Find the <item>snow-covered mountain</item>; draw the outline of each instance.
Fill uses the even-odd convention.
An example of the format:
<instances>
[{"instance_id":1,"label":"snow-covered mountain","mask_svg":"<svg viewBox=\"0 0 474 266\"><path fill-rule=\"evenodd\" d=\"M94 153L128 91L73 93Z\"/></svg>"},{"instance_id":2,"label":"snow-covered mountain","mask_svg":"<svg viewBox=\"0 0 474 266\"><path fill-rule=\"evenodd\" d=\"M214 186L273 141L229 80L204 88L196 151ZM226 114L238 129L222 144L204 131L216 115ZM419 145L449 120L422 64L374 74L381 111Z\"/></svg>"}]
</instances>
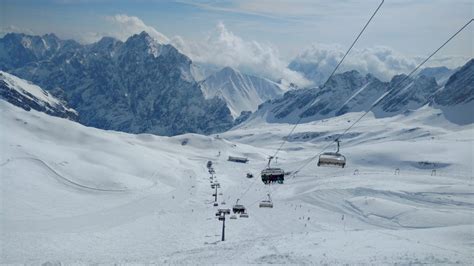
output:
<instances>
[{"instance_id":1,"label":"snow-covered mountain","mask_svg":"<svg viewBox=\"0 0 474 266\"><path fill-rule=\"evenodd\" d=\"M206 78L201 84L201 88L206 98L209 99L216 97L223 99L227 104L233 117L236 118L244 111L255 111L261 103L279 96L283 93L282 88L276 83L270 80L241 73L238 71L230 67L226 67Z\"/></svg>"},{"instance_id":2,"label":"snow-covered mountain","mask_svg":"<svg viewBox=\"0 0 474 266\"><path fill-rule=\"evenodd\" d=\"M0 38L0 70L9 70L24 66L28 64L33 64L39 61L50 60L54 57L57 57L58 53L73 52L81 47L80 44L72 40L60 40L55 34L46 34L42 36L33 36L20 33L8 33L2 38Z\"/></svg>"},{"instance_id":3,"label":"snow-covered mountain","mask_svg":"<svg viewBox=\"0 0 474 266\"><path fill-rule=\"evenodd\" d=\"M456 105L461 98L472 103L472 99L466 96L472 94L472 72L472 60L456 72L446 84L445 89L441 90L434 77L428 77L424 75L419 75L414 78L405 79L406 75L397 75L388 82L383 82L369 74L364 76L356 71L351 71L334 75L324 88L312 88L288 91L280 98L272 100L261 105L258 110L248 119L261 118L268 122L277 122L294 123L301 118L301 122L306 122L338 116L350 112L367 111L374 102L394 87L397 87L381 101L373 110L376 117L382 117L391 116L402 113L408 110L414 110L432 102L434 98L442 98L447 100L441 102L445 105Z\"/></svg>"},{"instance_id":4,"label":"snow-covered mountain","mask_svg":"<svg viewBox=\"0 0 474 266\"><path fill-rule=\"evenodd\" d=\"M444 87L439 90L434 96L432 105L443 110L444 115L450 120L460 124L467 124L474 123L474 59L472 59L452 75L446 83Z\"/></svg>"},{"instance_id":5,"label":"snow-covered mountain","mask_svg":"<svg viewBox=\"0 0 474 266\"><path fill-rule=\"evenodd\" d=\"M1 69L24 79L34 82L51 93L67 100L68 104L79 112L79 121L85 125L108 129L139 133L147 132L165 135L173 135L187 132L206 133L222 131L232 126L233 120L225 102L219 98L205 99L198 84L191 73L191 60L172 46L158 43L144 31L123 42L110 38L103 38L99 42L88 45L81 45L71 41L62 41L53 35L31 36L20 34L9 34L0 40ZM21 55L19 59L13 55Z\"/></svg>"},{"instance_id":6,"label":"snow-covered mountain","mask_svg":"<svg viewBox=\"0 0 474 266\"><path fill-rule=\"evenodd\" d=\"M68 107L61 101L39 87L27 81L5 72L0 71L0 98L28 111L32 109L46 113L55 116L76 120L78 115L74 109Z\"/></svg>"},{"instance_id":7,"label":"snow-covered mountain","mask_svg":"<svg viewBox=\"0 0 474 266\"><path fill-rule=\"evenodd\" d=\"M450 69L446 67L442 66L440 67L428 67L421 70L418 75L423 75L427 77L434 77L439 85L444 85L448 80L453 73L459 69Z\"/></svg>"},{"instance_id":8,"label":"snow-covered mountain","mask_svg":"<svg viewBox=\"0 0 474 266\"><path fill-rule=\"evenodd\" d=\"M378 117L383 116L389 116L401 113L407 110L414 110L419 108L428 103L431 99L434 93L440 88L433 77L420 76L413 79L406 79L406 74L394 76L388 85L387 83L387 89L392 90L390 89L394 88L380 103L374 110L374 111Z\"/></svg>"}]
</instances>

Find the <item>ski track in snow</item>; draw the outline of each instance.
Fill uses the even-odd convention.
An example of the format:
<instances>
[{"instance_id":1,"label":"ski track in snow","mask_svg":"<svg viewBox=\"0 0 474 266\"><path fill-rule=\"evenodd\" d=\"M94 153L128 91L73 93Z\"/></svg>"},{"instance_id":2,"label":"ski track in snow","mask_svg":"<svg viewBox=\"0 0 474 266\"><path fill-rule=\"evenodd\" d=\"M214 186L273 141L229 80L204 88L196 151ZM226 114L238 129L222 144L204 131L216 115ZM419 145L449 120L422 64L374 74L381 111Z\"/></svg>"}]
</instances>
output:
<instances>
[{"instance_id":1,"label":"ski track in snow","mask_svg":"<svg viewBox=\"0 0 474 266\"><path fill-rule=\"evenodd\" d=\"M50 171L59 181L72 186L80 189L92 191L109 192L124 192L128 190L126 189L103 189L80 184L72 180L67 178L60 174L54 169L49 165L47 163L40 159L29 157L15 157L17 158L13 158L7 159L7 161L1 164L0 165L0 166L4 166L13 161L20 160L26 160L33 161L40 164Z\"/></svg>"},{"instance_id":2,"label":"ski track in snow","mask_svg":"<svg viewBox=\"0 0 474 266\"><path fill-rule=\"evenodd\" d=\"M472 187L472 126L458 127L440 122L439 126L426 124L431 115L429 109L406 117L401 116L384 120L368 120L356 129L362 133L343 141L342 151L349 159L347 168L318 168L313 161L297 175L287 177L285 184L265 186L259 179L259 172L266 164L266 158L287 133L288 125L268 124L240 127L215 137L190 134L168 138L149 135L133 135L84 127L66 120L52 117L33 111L27 112L0 101L2 123L17 134L13 135L0 134L1 211L1 263L69 263L242 264L254 263L275 264L471 264L473 260L474 193ZM325 138L289 141L280 154L276 165L290 171L298 168L327 143ZM214 215L218 208L230 208L237 198L247 207L250 218L226 219L226 241L220 242L221 224ZM337 133L353 113L324 123L302 124L295 133L322 130ZM219 207L213 207L211 181L205 165L210 159L216 172L213 181L220 183ZM431 133L414 141L390 133L416 127ZM269 191L275 205L273 209L262 209L257 206ZM251 161L247 164L227 162L227 156L247 156ZM254 179L245 178L247 172L253 173ZM430 167L438 167L434 176ZM375 141L376 134L384 136Z\"/></svg>"}]
</instances>

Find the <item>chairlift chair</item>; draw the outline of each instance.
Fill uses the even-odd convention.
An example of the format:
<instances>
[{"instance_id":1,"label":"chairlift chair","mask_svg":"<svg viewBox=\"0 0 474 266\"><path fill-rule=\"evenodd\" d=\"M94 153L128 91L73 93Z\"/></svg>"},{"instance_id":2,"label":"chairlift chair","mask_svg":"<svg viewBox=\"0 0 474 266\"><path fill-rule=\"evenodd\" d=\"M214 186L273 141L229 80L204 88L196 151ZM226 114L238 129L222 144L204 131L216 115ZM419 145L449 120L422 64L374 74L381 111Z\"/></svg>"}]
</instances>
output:
<instances>
[{"instance_id":1,"label":"chairlift chair","mask_svg":"<svg viewBox=\"0 0 474 266\"><path fill-rule=\"evenodd\" d=\"M346 164L346 160L345 156L340 153L339 154L340 146L340 140L336 139L335 141L337 144L337 151L335 152L325 152L320 155L319 158L317 165L320 166L330 166L330 165L339 167L344 168Z\"/></svg>"},{"instance_id":2,"label":"chairlift chair","mask_svg":"<svg viewBox=\"0 0 474 266\"><path fill-rule=\"evenodd\" d=\"M241 213L240 216L242 218L247 218L250 216L246 213Z\"/></svg>"},{"instance_id":3,"label":"chairlift chair","mask_svg":"<svg viewBox=\"0 0 474 266\"><path fill-rule=\"evenodd\" d=\"M227 209L218 209L218 211L219 213L230 214L230 209L226 208Z\"/></svg>"},{"instance_id":4,"label":"chairlift chair","mask_svg":"<svg viewBox=\"0 0 474 266\"><path fill-rule=\"evenodd\" d=\"M214 202L213 206L218 206L218 203L216 202Z\"/></svg>"},{"instance_id":5,"label":"chairlift chair","mask_svg":"<svg viewBox=\"0 0 474 266\"><path fill-rule=\"evenodd\" d=\"M262 208L273 208L273 204L271 199L270 194L267 194L268 198L267 200L263 200L259 203L259 207Z\"/></svg>"},{"instance_id":6,"label":"chairlift chair","mask_svg":"<svg viewBox=\"0 0 474 266\"><path fill-rule=\"evenodd\" d=\"M268 184L276 182L283 185L285 173L283 169L279 168L274 168L270 167L271 160L273 159L273 156L270 156L269 159L267 166L264 170L261 171L261 175L262 181L264 184Z\"/></svg>"},{"instance_id":7,"label":"chairlift chair","mask_svg":"<svg viewBox=\"0 0 474 266\"><path fill-rule=\"evenodd\" d=\"M230 219L237 219L236 215L232 215L231 214Z\"/></svg>"},{"instance_id":8,"label":"chairlift chair","mask_svg":"<svg viewBox=\"0 0 474 266\"><path fill-rule=\"evenodd\" d=\"M238 204L239 200L238 198L235 205L234 204L232 209L233 213L244 213L246 210L245 206L240 204Z\"/></svg>"}]
</instances>

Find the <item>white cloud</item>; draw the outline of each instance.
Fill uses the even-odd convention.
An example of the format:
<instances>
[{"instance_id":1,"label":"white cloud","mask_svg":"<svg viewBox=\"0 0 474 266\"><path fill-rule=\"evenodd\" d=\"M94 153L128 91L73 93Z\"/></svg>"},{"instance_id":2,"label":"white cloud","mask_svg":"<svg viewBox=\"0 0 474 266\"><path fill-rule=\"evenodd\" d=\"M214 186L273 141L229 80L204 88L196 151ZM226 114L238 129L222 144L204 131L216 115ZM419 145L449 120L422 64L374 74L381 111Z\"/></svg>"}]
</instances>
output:
<instances>
[{"instance_id":1,"label":"white cloud","mask_svg":"<svg viewBox=\"0 0 474 266\"><path fill-rule=\"evenodd\" d=\"M432 67L436 67L443 66L453 69L460 67L467 63L472 57L456 55L443 55L445 56L441 56L435 57L429 60L426 64L426 66ZM416 59L420 61L424 59L425 58L416 57L418 58Z\"/></svg>"},{"instance_id":2,"label":"white cloud","mask_svg":"<svg viewBox=\"0 0 474 266\"><path fill-rule=\"evenodd\" d=\"M342 72L350 70L356 70L364 74L370 73L383 80L388 80L397 74L410 72L415 67L418 61L414 59L405 56L388 47L380 46L361 49L353 49L346 58L338 70L338 72ZM311 77L316 83L320 83L324 82L343 56L345 51L343 47L339 45L314 44L296 57L293 61L307 67L306 75L311 76L311 72L317 72L320 76Z\"/></svg>"},{"instance_id":3,"label":"white cloud","mask_svg":"<svg viewBox=\"0 0 474 266\"><path fill-rule=\"evenodd\" d=\"M106 19L114 25L116 29L111 33L112 37L115 37L119 39L123 40L127 39L130 35L141 33L139 32L145 31L156 40L161 43L169 43L170 39L163 34L157 31L154 27L146 25L142 20L137 17L133 16L129 16L124 14L115 14L117 15L105 17Z\"/></svg>"},{"instance_id":4,"label":"white cloud","mask_svg":"<svg viewBox=\"0 0 474 266\"><path fill-rule=\"evenodd\" d=\"M14 32L17 33L23 33L27 34L32 35L34 34L32 30L25 28L21 28L14 25L7 25L9 26L4 26L0 27L0 36L2 37L8 33Z\"/></svg>"},{"instance_id":5,"label":"white cloud","mask_svg":"<svg viewBox=\"0 0 474 266\"><path fill-rule=\"evenodd\" d=\"M307 69L289 68L287 62L282 60L277 48L271 45L249 40L245 40L228 30L223 23L218 23L214 31L204 38L198 41L188 41L179 36L169 38L151 26L147 25L137 17L119 14L105 18L112 24L112 28L108 34L91 33L81 36L84 42L97 41L102 36L111 36L125 41L131 35L146 31L160 43L172 44L183 53L190 57L196 63L221 67L228 66L235 68L245 73L265 77L276 81L281 79L285 82L292 82L301 87L309 86L312 82L319 84L325 81L345 52L345 48L340 45L314 44L297 56L294 60ZM413 58L405 56L388 47L382 46L375 46L370 48L358 49L353 49L337 72L341 72L355 69L364 74L370 73L383 80L388 80L397 74L410 72L421 60L420 58ZM468 59L464 58L446 56L442 58L432 59L426 66L445 65L449 67L455 67L463 64Z\"/></svg>"},{"instance_id":6,"label":"white cloud","mask_svg":"<svg viewBox=\"0 0 474 266\"><path fill-rule=\"evenodd\" d=\"M285 82L292 82L300 86L306 86L312 84L301 74L287 68L287 63L281 60L277 49L270 45L261 43L254 41L246 41L228 30L223 23L218 23L216 29L203 40L197 41L185 41L181 36L176 36L169 38L155 29L154 27L147 25L138 17L130 16L123 14L105 17L112 25L112 29L108 34L90 33L83 35L81 39L85 42L97 41L102 36L110 36L115 37L123 41L132 35L145 31L160 43L171 44L189 57L195 62L222 67L229 66L237 69L245 73L252 74L268 78L276 81L281 79Z\"/></svg>"},{"instance_id":7,"label":"white cloud","mask_svg":"<svg viewBox=\"0 0 474 266\"><path fill-rule=\"evenodd\" d=\"M246 41L228 30L223 23L218 23L216 30L201 42L194 42L186 43L180 38L173 39L172 43L189 56L196 62L216 65L221 66L229 66L238 69L242 72L261 76L276 80L283 79L301 86L306 86L311 83L300 74L287 68L287 63L281 60L277 49L270 45L264 44L254 41Z\"/></svg>"}]
</instances>

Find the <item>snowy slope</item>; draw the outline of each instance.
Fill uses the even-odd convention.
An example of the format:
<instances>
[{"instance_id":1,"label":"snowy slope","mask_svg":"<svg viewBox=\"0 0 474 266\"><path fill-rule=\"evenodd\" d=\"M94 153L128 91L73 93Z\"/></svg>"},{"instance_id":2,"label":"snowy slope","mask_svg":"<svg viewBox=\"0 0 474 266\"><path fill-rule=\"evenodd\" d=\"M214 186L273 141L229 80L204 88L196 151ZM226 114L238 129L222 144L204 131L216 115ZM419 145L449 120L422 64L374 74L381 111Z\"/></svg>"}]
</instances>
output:
<instances>
[{"instance_id":1,"label":"snowy slope","mask_svg":"<svg viewBox=\"0 0 474 266\"><path fill-rule=\"evenodd\" d=\"M376 119L367 116L342 142L342 152L349 158L345 169L318 167L307 159L324 147L359 114L350 113L331 119L300 125L278 156L275 165L291 172L310 162L297 176L287 176L284 185L264 186L257 175L291 127L286 124L269 124L256 120L218 136L205 136L189 134L172 137L162 137L145 134L136 135L96 129L34 111L28 112L0 100L0 121L13 135L0 130L1 222L1 263L79 263L83 264L100 263L209 264L213 263L354 264L468 264L472 262L473 217L474 195L472 191L473 156L472 151L474 129L472 125L461 126L448 122L439 110L426 106L407 115ZM216 219L210 182L220 182L219 207L230 207L237 198L248 208L249 219L226 220L226 242L220 242L221 223ZM258 203L270 191L275 205L273 209L258 209ZM251 160L247 165L227 162L227 156L246 156ZM211 181L205 167L208 160L213 160L216 177ZM256 178L246 179L246 172L253 172ZM396 168L400 169L400 175L393 175Z\"/></svg>"},{"instance_id":2,"label":"snowy slope","mask_svg":"<svg viewBox=\"0 0 474 266\"><path fill-rule=\"evenodd\" d=\"M276 98L281 95L283 91L278 84L266 79L240 73L240 72L230 67L226 67L208 77L201 83L201 88L206 98L218 97L224 99L231 112L232 116L236 118L240 115L242 111L255 111L260 104L270 99Z\"/></svg>"},{"instance_id":3,"label":"snowy slope","mask_svg":"<svg viewBox=\"0 0 474 266\"><path fill-rule=\"evenodd\" d=\"M5 72L0 71L0 98L5 100L26 110L34 109L40 111L56 116L68 118L73 120L77 119L78 113L73 109L68 107L62 102L50 94L39 87L27 81Z\"/></svg>"}]
</instances>

